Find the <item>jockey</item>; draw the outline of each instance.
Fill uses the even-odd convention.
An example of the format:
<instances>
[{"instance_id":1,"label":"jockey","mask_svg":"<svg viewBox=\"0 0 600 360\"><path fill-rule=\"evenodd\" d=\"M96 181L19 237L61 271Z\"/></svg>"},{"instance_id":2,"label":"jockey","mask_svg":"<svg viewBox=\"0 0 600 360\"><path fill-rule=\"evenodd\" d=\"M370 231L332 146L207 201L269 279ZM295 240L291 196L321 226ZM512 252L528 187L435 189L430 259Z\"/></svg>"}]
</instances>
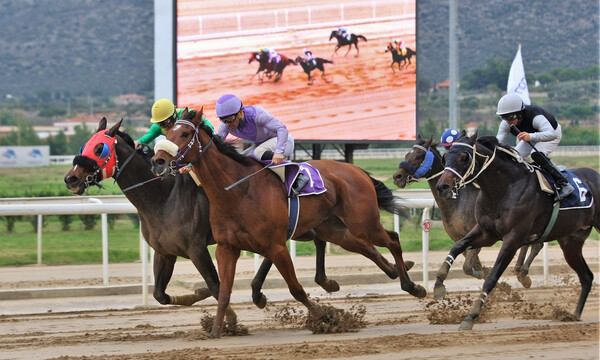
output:
<instances>
[{"instance_id":1,"label":"jockey","mask_svg":"<svg viewBox=\"0 0 600 360\"><path fill-rule=\"evenodd\" d=\"M216 112L221 122L218 128L217 135L224 140L230 134L245 140L251 141L254 144L242 153L247 156L254 155L257 159L266 160L272 159L274 165L281 164L284 160L292 155L294 150L294 139L289 133L286 126L260 106L243 106L241 100L236 96L231 94L227 94L220 97L216 104Z\"/></svg>"},{"instance_id":2,"label":"jockey","mask_svg":"<svg viewBox=\"0 0 600 360\"><path fill-rule=\"evenodd\" d=\"M347 29L343 27L338 27L337 32L338 35L347 39L350 40L350 37L348 33L347 34Z\"/></svg>"},{"instance_id":3,"label":"jockey","mask_svg":"<svg viewBox=\"0 0 600 360\"><path fill-rule=\"evenodd\" d=\"M562 137L562 132L561 125L556 121L554 116L545 110L538 106L532 105L525 105L519 95L515 93L510 93L505 95L499 100L497 114L503 120L500 125L497 134L499 142L504 143L507 137L510 133L510 126L514 125L521 131L516 138L520 140L516 146L516 150L522 158L526 158L530 153L533 161L552 176L560 188L558 195L559 199L563 199L573 192L574 188L570 184L548 157L557 147ZM532 149L535 145L536 149Z\"/></svg>"},{"instance_id":4,"label":"jockey","mask_svg":"<svg viewBox=\"0 0 600 360\"><path fill-rule=\"evenodd\" d=\"M277 58L278 54L274 49L266 47L264 47L260 49L260 51L268 56L268 63L271 63Z\"/></svg>"},{"instance_id":5,"label":"jockey","mask_svg":"<svg viewBox=\"0 0 600 360\"><path fill-rule=\"evenodd\" d=\"M451 147L452 143L454 143L458 137L459 136L459 132L457 130L453 129L447 129L442 135L441 137L440 144L441 145L447 150Z\"/></svg>"},{"instance_id":6,"label":"jockey","mask_svg":"<svg viewBox=\"0 0 600 360\"><path fill-rule=\"evenodd\" d=\"M403 49L405 48L405 41L403 39L399 39L399 40L396 39L393 41L396 47L399 52Z\"/></svg>"},{"instance_id":7,"label":"jockey","mask_svg":"<svg viewBox=\"0 0 600 360\"><path fill-rule=\"evenodd\" d=\"M303 49L303 53L305 54L304 61L311 64L314 66L316 65L316 61L311 51L307 49Z\"/></svg>"},{"instance_id":8,"label":"jockey","mask_svg":"<svg viewBox=\"0 0 600 360\"><path fill-rule=\"evenodd\" d=\"M154 141L158 136L166 134L168 130L172 128L176 120L180 119L181 115L185 108L178 108L169 100L165 98L157 100L153 105L151 111L152 117L150 121L152 124L148 131L141 137L137 140L133 141L137 149L141 143L147 145ZM191 167L189 165L181 168L179 172L183 174L191 171ZM210 122L203 116L202 118L204 123L214 131L214 128ZM190 111L196 111L192 109L187 109Z\"/></svg>"}]
</instances>

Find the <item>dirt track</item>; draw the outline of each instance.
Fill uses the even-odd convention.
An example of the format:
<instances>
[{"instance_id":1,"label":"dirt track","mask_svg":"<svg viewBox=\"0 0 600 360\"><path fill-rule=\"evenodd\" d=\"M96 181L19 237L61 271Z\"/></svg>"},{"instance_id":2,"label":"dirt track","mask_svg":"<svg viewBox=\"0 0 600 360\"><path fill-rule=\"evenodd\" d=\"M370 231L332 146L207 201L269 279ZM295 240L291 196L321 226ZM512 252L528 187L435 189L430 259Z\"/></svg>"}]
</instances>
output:
<instances>
[{"instance_id":1,"label":"dirt track","mask_svg":"<svg viewBox=\"0 0 600 360\"><path fill-rule=\"evenodd\" d=\"M449 357L498 359L513 358L577 359L599 359L599 306L597 258L587 257L595 263L595 283L584 310L582 321L569 321L579 292L578 280L569 268L551 274L548 288L542 285L541 275L535 276L533 288L525 289L515 283L514 276L508 272L491 295L479 321L471 332L458 331L458 324L470 309L470 301L478 295L472 285L480 286L481 280L461 279L447 279L449 294L443 301L433 301L430 294L423 300L416 299L402 291L396 282L367 285L343 285L340 293L328 295L318 288L307 288L308 292L322 304L346 310L351 318L360 318L366 325L356 331L337 334L313 334L303 327L304 307L291 299L286 289L265 289L270 300L268 307L261 311L246 301L250 298L241 289L233 292L244 300L233 303L239 323L249 331L250 336L226 336L219 340L207 339L202 325L216 312L214 300L208 299L192 307L165 307L157 305L119 310L49 312L24 315L5 315L0 317L0 359L242 359L401 359L435 359ZM337 267L334 255L329 260L332 278L349 273L360 273L362 267ZM116 300L106 295L102 300L108 309ZM58 302L74 302L78 298L54 299ZM170 286L174 294L182 291ZM174 286L183 284L174 280Z\"/></svg>"}]
</instances>

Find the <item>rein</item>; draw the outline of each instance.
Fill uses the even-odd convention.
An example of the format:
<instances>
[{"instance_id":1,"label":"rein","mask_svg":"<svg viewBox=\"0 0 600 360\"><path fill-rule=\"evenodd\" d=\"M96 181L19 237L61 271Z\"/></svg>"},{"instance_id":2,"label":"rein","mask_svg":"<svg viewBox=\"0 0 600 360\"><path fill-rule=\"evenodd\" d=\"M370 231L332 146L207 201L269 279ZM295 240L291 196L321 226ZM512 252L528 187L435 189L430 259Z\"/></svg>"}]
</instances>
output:
<instances>
[{"instance_id":1,"label":"rein","mask_svg":"<svg viewBox=\"0 0 600 360\"><path fill-rule=\"evenodd\" d=\"M202 145L200 142L198 135L200 124L197 126L191 122L186 120L177 120L174 125L180 124L184 124L194 128L194 135L191 141L181 149L174 155L179 157L171 162L171 171L174 172L176 167L181 167L185 165L185 162L182 162L183 159L191 149L197 141L198 145L198 154L195 160L187 163L193 163L197 162L204 153L213 143L213 138L209 141L203 149Z\"/></svg>"},{"instance_id":2,"label":"rein","mask_svg":"<svg viewBox=\"0 0 600 360\"><path fill-rule=\"evenodd\" d=\"M495 146L491 156L484 155L476 151L475 146L464 143L458 143L454 142L451 147L460 146L467 147L473 151L469 154L471 159L468 170L462 175L456 170L448 166L444 167L444 171L448 171L456 175L459 179L455 184L456 189L458 190L473 182L489 167L496 157L497 150L504 152L514 158L516 162L525 165L529 172L534 172L533 168L529 163L525 162L521 156L513 150L508 150L498 146ZM475 157L478 156L485 158L484 162L479 171L475 175ZM465 180L470 177L472 177L468 180Z\"/></svg>"}]
</instances>

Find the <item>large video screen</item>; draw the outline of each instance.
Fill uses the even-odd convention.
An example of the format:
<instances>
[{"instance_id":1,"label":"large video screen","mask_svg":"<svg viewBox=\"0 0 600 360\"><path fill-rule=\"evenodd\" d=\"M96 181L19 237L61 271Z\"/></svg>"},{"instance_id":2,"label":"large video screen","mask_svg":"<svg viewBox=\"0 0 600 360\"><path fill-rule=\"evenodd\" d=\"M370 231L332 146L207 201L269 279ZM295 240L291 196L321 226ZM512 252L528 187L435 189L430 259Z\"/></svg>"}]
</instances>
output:
<instances>
[{"instance_id":1,"label":"large video screen","mask_svg":"<svg viewBox=\"0 0 600 360\"><path fill-rule=\"evenodd\" d=\"M215 103L222 94L232 93L238 95L244 104L261 106L285 124L296 141L354 143L414 140L416 136L416 34L416 0L389 0L357 2L300 0L280 1L232 1L176 0L175 16L176 32L175 100L178 107L204 108L205 117L217 128L219 121L215 113ZM263 48L274 49L281 59L273 58L270 65L281 71L258 72L260 64L252 54ZM310 64L306 71L300 60L306 56L304 50L310 51L319 62ZM347 32L348 37L331 37L333 31L336 36L339 30ZM319 68L309 69L323 61L323 72ZM349 40L353 46L344 45Z\"/></svg>"}]
</instances>

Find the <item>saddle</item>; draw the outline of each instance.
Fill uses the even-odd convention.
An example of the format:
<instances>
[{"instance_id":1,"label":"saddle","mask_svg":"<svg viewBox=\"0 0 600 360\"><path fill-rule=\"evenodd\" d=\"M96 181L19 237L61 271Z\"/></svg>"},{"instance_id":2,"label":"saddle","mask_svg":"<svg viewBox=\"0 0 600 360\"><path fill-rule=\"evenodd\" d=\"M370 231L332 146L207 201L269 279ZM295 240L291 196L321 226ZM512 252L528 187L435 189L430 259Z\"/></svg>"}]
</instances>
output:
<instances>
[{"instance_id":1,"label":"saddle","mask_svg":"<svg viewBox=\"0 0 600 360\"><path fill-rule=\"evenodd\" d=\"M560 210L588 208L592 206L593 202L592 194L588 186L583 182L573 173L565 169L563 165L559 167L561 172L568 181L574 187L575 191L565 198L560 201ZM551 175L544 171L536 165L533 165L538 181L541 190L546 193L553 195L555 194L555 181Z\"/></svg>"}]
</instances>

